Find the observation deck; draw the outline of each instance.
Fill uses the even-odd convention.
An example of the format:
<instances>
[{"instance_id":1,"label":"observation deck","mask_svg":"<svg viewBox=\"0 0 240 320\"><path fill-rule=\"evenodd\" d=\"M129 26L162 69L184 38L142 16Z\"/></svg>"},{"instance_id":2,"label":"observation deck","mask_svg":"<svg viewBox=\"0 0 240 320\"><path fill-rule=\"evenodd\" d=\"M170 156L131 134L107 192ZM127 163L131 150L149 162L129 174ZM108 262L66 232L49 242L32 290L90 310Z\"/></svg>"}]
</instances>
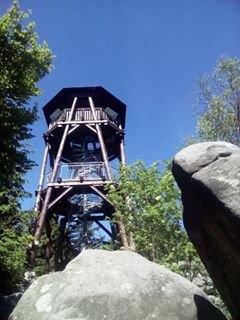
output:
<instances>
[{"instance_id":1,"label":"observation deck","mask_svg":"<svg viewBox=\"0 0 240 320\"><path fill-rule=\"evenodd\" d=\"M86 120L94 121L91 112L88 98L90 97L94 100L98 121L111 120L116 123L120 123L123 130L125 127L126 105L114 96L109 92L103 88L98 86L99 87L86 87L64 88L42 108L48 125L55 122L59 118L63 111L65 109L69 111L69 107L72 103L74 97L78 98L76 107L77 111L75 115L75 119L72 121L77 121L77 119L83 121L88 121Z\"/></svg>"}]
</instances>

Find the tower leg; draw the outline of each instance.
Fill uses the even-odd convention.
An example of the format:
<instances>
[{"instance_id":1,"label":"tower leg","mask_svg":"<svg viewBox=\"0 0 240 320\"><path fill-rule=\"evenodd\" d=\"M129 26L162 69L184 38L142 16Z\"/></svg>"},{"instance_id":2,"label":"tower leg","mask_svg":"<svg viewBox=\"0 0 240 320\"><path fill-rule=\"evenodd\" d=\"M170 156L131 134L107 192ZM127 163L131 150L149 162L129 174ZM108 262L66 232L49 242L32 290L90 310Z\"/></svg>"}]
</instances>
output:
<instances>
[{"instance_id":1,"label":"tower leg","mask_svg":"<svg viewBox=\"0 0 240 320\"><path fill-rule=\"evenodd\" d=\"M109 162L106 148L103 137L101 128L100 128L99 124L96 123L96 128L99 141L101 149L102 155L104 162L108 178L108 180L112 180L110 168L110 166ZM90 106L93 116L94 120L97 121L97 118L95 106L92 98L90 97L88 97Z\"/></svg>"},{"instance_id":2,"label":"tower leg","mask_svg":"<svg viewBox=\"0 0 240 320\"><path fill-rule=\"evenodd\" d=\"M45 148L42 164L40 177L39 181L38 190L37 194L36 201L34 209L35 212L38 212L40 207L41 198L43 187L45 174L46 172L46 167L48 155L49 148L48 143Z\"/></svg>"},{"instance_id":3,"label":"tower leg","mask_svg":"<svg viewBox=\"0 0 240 320\"><path fill-rule=\"evenodd\" d=\"M121 164L125 165L126 163L125 153L124 142L124 138L123 133L121 133L120 148L120 160ZM119 129L122 130L122 126L120 125L119 124Z\"/></svg>"},{"instance_id":4,"label":"tower leg","mask_svg":"<svg viewBox=\"0 0 240 320\"><path fill-rule=\"evenodd\" d=\"M32 247L32 255L31 262L34 264L35 259L36 255L36 251L38 246L42 231L46 218L48 206L49 203L51 198L53 187L49 186L47 189L46 195L44 201L43 207L38 220L34 236L35 238L34 243ZM57 174L63 150L68 133L70 126L68 123L65 127L62 138L60 143L53 170L50 181L51 183L55 181ZM77 101L77 97L75 97L72 105L69 117L69 121L72 119Z\"/></svg>"},{"instance_id":5,"label":"tower leg","mask_svg":"<svg viewBox=\"0 0 240 320\"><path fill-rule=\"evenodd\" d=\"M109 161L108 158L105 144L103 138L101 129L99 125L97 124L96 123L96 128L100 144L102 152L102 154L106 169L109 181L110 180L112 180L111 174ZM118 223L119 225L120 235L122 243L124 248L128 249L129 248L128 241L125 228L123 223L120 219ZM97 120L96 111L94 103L92 98L90 96L89 98L89 102L93 116L94 120Z\"/></svg>"}]
</instances>

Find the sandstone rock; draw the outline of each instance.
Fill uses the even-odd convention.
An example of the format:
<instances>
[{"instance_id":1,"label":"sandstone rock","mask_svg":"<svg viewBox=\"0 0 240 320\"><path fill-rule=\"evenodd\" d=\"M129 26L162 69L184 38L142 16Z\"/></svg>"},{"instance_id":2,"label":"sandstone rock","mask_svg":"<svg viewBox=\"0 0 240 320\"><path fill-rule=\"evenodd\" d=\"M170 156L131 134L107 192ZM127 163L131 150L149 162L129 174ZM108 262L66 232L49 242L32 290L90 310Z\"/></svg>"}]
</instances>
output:
<instances>
[{"instance_id":1,"label":"sandstone rock","mask_svg":"<svg viewBox=\"0 0 240 320\"><path fill-rule=\"evenodd\" d=\"M196 248L201 258L216 286L220 292L234 319L240 319L240 296L239 292L240 282L240 149L232 144L223 142L206 142L192 145L179 152L174 158L172 172L182 192L182 198L184 209L183 215L184 223L189 236Z\"/></svg>"},{"instance_id":2,"label":"sandstone rock","mask_svg":"<svg viewBox=\"0 0 240 320\"><path fill-rule=\"evenodd\" d=\"M43 276L37 279L24 294L11 316L11 320L78 320L148 320L153 319L162 320L207 320L221 320L225 318L219 310L211 304L203 292L191 282L159 265L150 262L136 253L121 251L86 250L68 264L64 271Z\"/></svg>"}]
</instances>

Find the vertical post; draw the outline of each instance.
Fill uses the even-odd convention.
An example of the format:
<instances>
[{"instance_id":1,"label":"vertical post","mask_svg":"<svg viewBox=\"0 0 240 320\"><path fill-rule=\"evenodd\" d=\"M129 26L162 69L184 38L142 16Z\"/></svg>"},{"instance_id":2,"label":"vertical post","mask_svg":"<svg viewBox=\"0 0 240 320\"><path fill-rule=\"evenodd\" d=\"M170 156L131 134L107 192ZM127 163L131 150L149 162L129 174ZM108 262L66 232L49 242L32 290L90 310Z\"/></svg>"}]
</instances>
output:
<instances>
[{"instance_id":1,"label":"vertical post","mask_svg":"<svg viewBox=\"0 0 240 320\"><path fill-rule=\"evenodd\" d=\"M124 142L124 137L123 133L121 133L120 148L120 160L121 164L125 165L126 163L125 153ZM119 128L121 131L122 129L122 127L120 123Z\"/></svg>"},{"instance_id":2,"label":"vertical post","mask_svg":"<svg viewBox=\"0 0 240 320\"><path fill-rule=\"evenodd\" d=\"M98 123L96 123L96 128L100 144L101 148L102 154L104 161L107 173L109 180L112 180L111 174L109 161L108 159L106 147L104 142L101 129ZM124 248L128 249L129 247L126 232L124 225L120 217L118 224L119 229L120 233L121 240ZM89 99L90 106L93 116L94 120L97 121L96 111L93 100L90 96L88 99ZM124 151L123 154L124 156Z\"/></svg>"},{"instance_id":3,"label":"vertical post","mask_svg":"<svg viewBox=\"0 0 240 320\"><path fill-rule=\"evenodd\" d=\"M45 149L42 164L40 176L39 182L37 195L34 210L35 212L39 211L41 198L42 191L43 189L44 179L46 171L46 167L48 155L49 147L48 142L45 147Z\"/></svg>"},{"instance_id":4,"label":"vertical post","mask_svg":"<svg viewBox=\"0 0 240 320\"><path fill-rule=\"evenodd\" d=\"M121 214L119 218L118 225L119 231L122 243L124 247L124 248L128 249L129 247L126 230L124 224L122 220L121 216ZM120 148L120 161L122 165L125 165L126 163L125 155L124 144L124 139L123 135L121 135ZM119 128L121 131L122 129L122 127L120 123Z\"/></svg>"},{"instance_id":5,"label":"vertical post","mask_svg":"<svg viewBox=\"0 0 240 320\"><path fill-rule=\"evenodd\" d=\"M51 186L47 188L47 190L46 195L44 201L43 207L39 217L35 233L35 240L33 244L38 245L41 235L46 216L48 204L50 200L53 188L52 186ZM66 124L62 138L59 147L57 155L55 161L52 174L50 180L51 184L55 181L57 174L63 150L67 136L70 126L69 124ZM72 118L74 113L77 100L77 97L75 97L73 102L68 120L71 121Z\"/></svg>"},{"instance_id":6,"label":"vertical post","mask_svg":"<svg viewBox=\"0 0 240 320\"><path fill-rule=\"evenodd\" d=\"M108 180L112 180L111 172L110 170L110 166L109 162L106 148L103 137L101 129L98 123L95 124L99 141L101 149L102 155L104 162L108 178ZM95 121L99 120L97 118L95 106L93 101L92 97L90 97L88 98L90 106L93 116L93 117Z\"/></svg>"}]
</instances>

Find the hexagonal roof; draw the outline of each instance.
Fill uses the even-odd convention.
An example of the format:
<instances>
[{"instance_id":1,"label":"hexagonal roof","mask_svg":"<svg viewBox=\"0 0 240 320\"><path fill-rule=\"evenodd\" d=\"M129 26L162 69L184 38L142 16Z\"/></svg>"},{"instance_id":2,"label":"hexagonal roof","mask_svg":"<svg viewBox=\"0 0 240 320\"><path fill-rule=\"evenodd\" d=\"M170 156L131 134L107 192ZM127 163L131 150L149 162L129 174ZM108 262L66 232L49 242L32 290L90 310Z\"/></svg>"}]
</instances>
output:
<instances>
[{"instance_id":1,"label":"hexagonal roof","mask_svg":"<svg viewBox=\"0 0 240 320\"><path fill-rule=\"evenodd\" d=\"M45 118L48 124L51 122L51 115L58 109L63 110L67 108L71 108L73 102L74 96L79 98L77 102L77 108L84 108L89 107L88 98L90 95L93 100L96 107L100 107L104 109L110 108L119 115L121 123L123 128L125 127L126 105L106 90L102 87L99 86L95 87L80 87L64 88L60 91L43 107L43 111L45 116Z\"/></svg>"}]
</instances>

